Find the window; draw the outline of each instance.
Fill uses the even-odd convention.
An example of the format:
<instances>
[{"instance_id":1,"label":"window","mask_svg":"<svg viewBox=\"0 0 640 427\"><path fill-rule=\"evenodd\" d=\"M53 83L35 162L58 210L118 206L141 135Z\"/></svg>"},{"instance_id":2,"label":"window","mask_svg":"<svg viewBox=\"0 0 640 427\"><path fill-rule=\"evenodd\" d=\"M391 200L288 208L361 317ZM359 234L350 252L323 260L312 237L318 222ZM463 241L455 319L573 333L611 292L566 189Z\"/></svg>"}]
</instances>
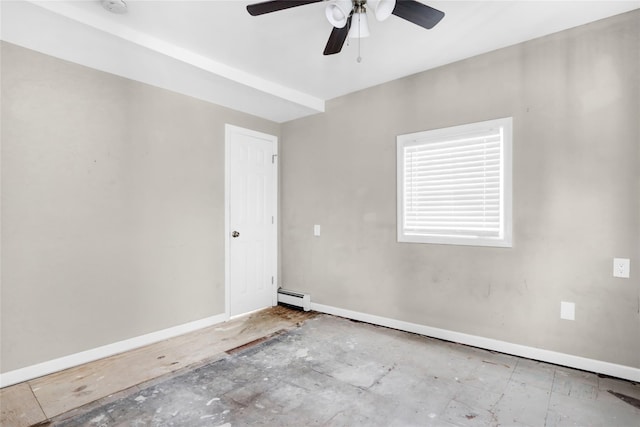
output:
<instances>
[{"instance_id":1,"label":"window","mask_svg":"<svg viewBox=\"0 0 640 427\"><path fill-rule=\"evenodd\" d=\"M511 172L512 118L506 118L397 136L398 210L398 242L404 242L489 246L511 247Z\"/></svg>"}]
</instances>

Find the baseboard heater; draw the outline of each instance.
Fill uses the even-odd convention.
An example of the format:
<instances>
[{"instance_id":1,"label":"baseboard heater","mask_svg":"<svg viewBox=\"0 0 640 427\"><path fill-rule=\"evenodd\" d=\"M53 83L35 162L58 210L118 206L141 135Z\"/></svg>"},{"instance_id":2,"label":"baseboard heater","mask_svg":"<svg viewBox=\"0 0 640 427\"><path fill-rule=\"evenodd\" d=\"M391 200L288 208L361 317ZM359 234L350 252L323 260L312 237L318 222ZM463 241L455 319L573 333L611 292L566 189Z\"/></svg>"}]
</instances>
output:
<instances>
[{"instance_id":1,"label":"baseboard heater","mask_svg":"<svg viewBox=\"0 0 640 427\"><path fill-rule=\"evenodd\" d=\"M305 311L310 311L310 295L283 289L282 288L278 290L278 303L289 306L301 308Z\"/></svg>"}]
</instances>

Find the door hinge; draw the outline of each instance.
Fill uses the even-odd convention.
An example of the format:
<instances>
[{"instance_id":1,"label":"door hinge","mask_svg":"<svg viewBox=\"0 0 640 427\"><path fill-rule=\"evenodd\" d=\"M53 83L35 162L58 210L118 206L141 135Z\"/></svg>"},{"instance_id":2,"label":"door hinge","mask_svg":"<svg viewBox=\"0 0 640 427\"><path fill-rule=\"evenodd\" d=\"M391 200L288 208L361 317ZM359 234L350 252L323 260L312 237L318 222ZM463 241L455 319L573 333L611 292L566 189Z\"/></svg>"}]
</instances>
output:
<instances>
[{"instance_id":1,"label":"door hinge","mask_svg":"<svg viewBox=\"0 0 640 427\"><path fill-rule=\"evenodd\" d=\"M272 157L272 164L275 164L275 159L278 155L277 154L273 154Z\"/></svg>"},{"instance_id":2,"label":"door hinge","mask_svg":"<svg viewBox=\"0 0 640 427\"><path fill-rule=\"evenodd\" d=\"M272 224L274 224L274 216L272 216Z\"/></svg>"},{"instance_id":3,"label":"door hinge","mask_svg":"<svg viewBox=\"0 0 640 427\"><path fill-rule=\"evenodd\" d=\"M272 275L271 279L271 283L274 284L274 278Z\"/></svg>"}]
</instances>

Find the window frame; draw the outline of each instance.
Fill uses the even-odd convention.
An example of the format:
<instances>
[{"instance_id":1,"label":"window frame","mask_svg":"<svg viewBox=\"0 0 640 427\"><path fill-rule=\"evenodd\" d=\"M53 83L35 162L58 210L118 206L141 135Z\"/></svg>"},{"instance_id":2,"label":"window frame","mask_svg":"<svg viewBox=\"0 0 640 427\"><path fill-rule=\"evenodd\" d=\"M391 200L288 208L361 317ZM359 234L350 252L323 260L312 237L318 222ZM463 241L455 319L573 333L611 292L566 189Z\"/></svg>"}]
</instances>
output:
<instances>
[{"instance_id":1,"label":"window frame","mask_svg":"<svg viewBox=\"0 0 640 427\"><path fill-rule=\"evenodd\" d=\"M415 243L497 247L508 248L513 247L512 230L512 191L513 185L512 167L513 121L512 116L491 120L400 135L396 137L397 151L397 240L401 243ZM501 225L500 230L501 236L497 238L476 236L477 237L464 236L405 233L404 228L404 165L404 147L434 143L454 137L458 135L476 132L481 133L497 127L502 127L502 134L500 164L501 177L500 182L500 215Z\"/></svg>"}]
</instances>

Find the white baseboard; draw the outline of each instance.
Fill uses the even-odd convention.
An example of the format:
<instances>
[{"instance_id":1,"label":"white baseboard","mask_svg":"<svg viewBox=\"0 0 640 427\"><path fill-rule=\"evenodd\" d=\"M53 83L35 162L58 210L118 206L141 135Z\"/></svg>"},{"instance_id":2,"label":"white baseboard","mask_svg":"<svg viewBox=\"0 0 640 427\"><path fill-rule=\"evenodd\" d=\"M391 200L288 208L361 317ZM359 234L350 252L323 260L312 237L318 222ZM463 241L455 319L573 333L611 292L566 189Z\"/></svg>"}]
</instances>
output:
<instances>
[{"instance_id":1,"label":"white baseboard","mask_svg":"<svg viewBox=\"0 0 640 427\"><path fill-rule=\"evenodd\" d=\"M210 317L139 336L77 353L4 373L0 374L0 388L16 384L66 369L141 347L223 322L229 319L226 313Z\"/></svg>"},{"instance_id":2,"label":"white baseboard","mask_svg":"<svg viewBox=\"0 0 640 427\"><path fill-rule=\"evenodd\" d=\"M311 303L311 309L320 312L436 338L541 361L625 379L640 383L640 369L622 365L507 342L388 318L315 303ZM0 374L0 388L12 385L117 354L220 323L228 320L226 313L210 317L88 350L12 371Z\"/></svg>"},{"instance_id":3,"label":"white baseboard","mask_svg":"<svg viewBox=\"0 0 640 427\"><path fill-rule=\"evenodd\" d=\"M319 304L311 302L311 309L320 312L418 334L490 350L587 371L603 374L636 382L640 382L640 369L628 366L547 350L512 343L448 330L431 327L374 315Z\"/></svg>"}]
</instances>

